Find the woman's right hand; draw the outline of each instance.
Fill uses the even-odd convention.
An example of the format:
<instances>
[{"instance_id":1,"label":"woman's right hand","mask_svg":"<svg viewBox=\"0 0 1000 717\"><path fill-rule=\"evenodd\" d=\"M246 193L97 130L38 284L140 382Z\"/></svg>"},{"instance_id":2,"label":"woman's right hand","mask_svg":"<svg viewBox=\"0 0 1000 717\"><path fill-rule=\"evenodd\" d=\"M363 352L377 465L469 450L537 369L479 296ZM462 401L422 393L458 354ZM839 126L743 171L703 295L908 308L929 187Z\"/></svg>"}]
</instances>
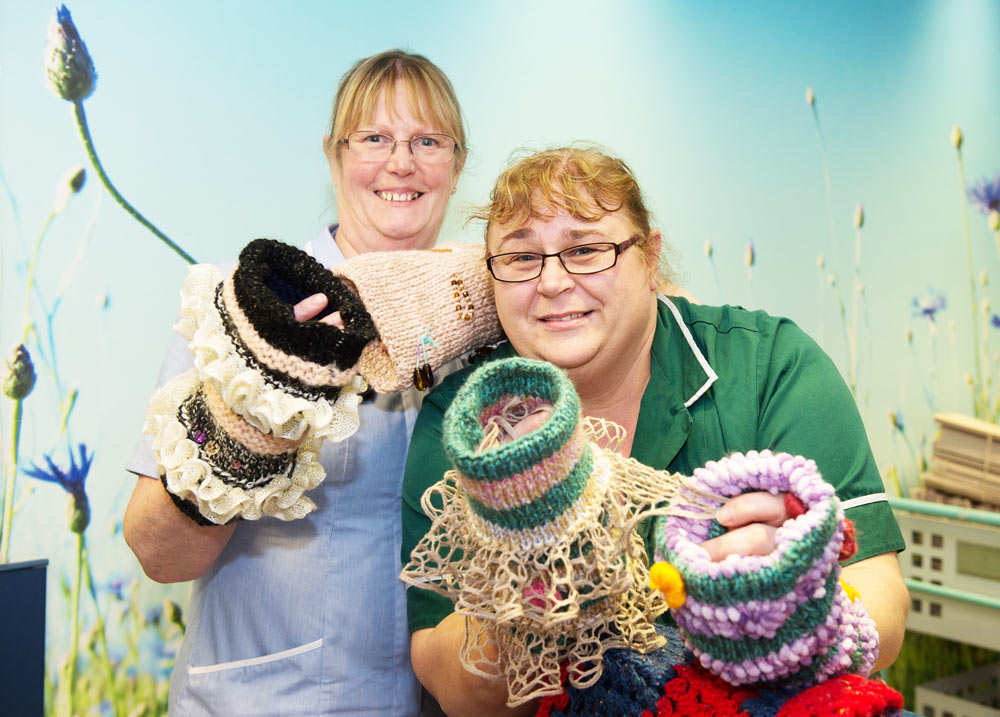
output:
<instances>
[{"instance_id":1,"label":"woman's right hand","mask_svg":"<svg viewBox=\"0 0 1000 717\"><path fill-rule=\"evenodd\" d=\"M294 315L296 320L302 322L312 319L326 308L328 302L326 296L321 293L317 293L306 298L294 305ZM339 311L335 311L319 320L321 322L335 327L342 330L344 329L344 324Z\"/></svg>"}]
</instances>

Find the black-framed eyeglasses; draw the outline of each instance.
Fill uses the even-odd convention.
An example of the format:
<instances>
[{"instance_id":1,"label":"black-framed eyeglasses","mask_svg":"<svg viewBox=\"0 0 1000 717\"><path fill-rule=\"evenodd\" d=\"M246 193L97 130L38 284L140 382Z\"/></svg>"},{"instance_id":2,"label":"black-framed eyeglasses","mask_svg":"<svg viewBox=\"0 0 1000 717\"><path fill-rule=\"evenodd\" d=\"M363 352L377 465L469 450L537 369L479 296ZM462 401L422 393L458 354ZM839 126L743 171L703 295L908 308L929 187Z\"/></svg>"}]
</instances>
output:
<instances>
[{"instance_id":1,"label":"black-framed eyeglasses","mask_svg":"<svg viewBox=\"0 0 1000 717\"><path fill-rule=\"evenodd\" d=\"M605 242L593 243L574 246L552 254L545 254L530 252L513 252L494 255L487 258L487 266L494 279L503 282L514 283L532 280L540 276L547 258L557 257L565 270L571 274L584 275L602 272L615 266L618 256L641 239L640 235L636 235L621 243Z\"/></svg>"},{"instance_id":2,"label":"black-framed eyeglasses","mask_svg":"<svg viewBox=\"0 0 1000 717\"><path fill-rule=\"evenodd\" d=\"M448 135L440 134L425 134L414 136L407 140L398 140L385 133L363 130L350 133L347 137L339 139L339 143L344 144L354 157L360 161L368 162L387 161L399 143L407 144L415 161L426 163L445 163L451 161L455 154L457 146L456 140Z\"/></svg>"}]
</instances>

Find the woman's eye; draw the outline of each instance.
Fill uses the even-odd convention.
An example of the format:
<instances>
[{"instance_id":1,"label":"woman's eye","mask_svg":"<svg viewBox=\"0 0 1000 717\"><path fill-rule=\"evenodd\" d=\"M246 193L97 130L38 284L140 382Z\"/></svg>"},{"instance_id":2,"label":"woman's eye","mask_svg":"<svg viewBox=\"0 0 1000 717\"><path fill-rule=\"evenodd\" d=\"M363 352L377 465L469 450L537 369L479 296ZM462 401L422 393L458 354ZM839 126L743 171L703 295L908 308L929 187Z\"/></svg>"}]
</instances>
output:
<instances>
[{"instance_id":1,"label":"woman's eye","mask_svg":"<svg viewBox=\"0 0 1000 717\"><path fill-rule=\"evenodd\" d=\"M429 136L421 136L417 138L416 137L418 145L422 147L433 148L439 146L440 142L433 137Z\"/></svg>"},{"instance_id":2,"label":"woman's eye","mask_svg":"<svg viewBox=\"0 0 1000 717\"><path fill-rule=\"evenodd\" d=\"M602 248L591 245L585 245L572 248L564 252L567 258L584 258L601 251Z\"/></svg>"},{"instance_id":3,"label":"woman's eye","mask_svg":"<svg viewBox=\"0 0 1000 717\"><path fill-rule=\"evenodd\" d=\"M520 263L530 263L538 260L538 256L530 253L520 253L516 254L508 254L505 258L505 264L512 265Z\"/></svg>"},{"instance_id":4,"label":"woman's eye","mask_svg":"<svg viewBox=\"0 0 1000 717\"><path fill-rule=\"evenodd\" d=\"M385 142L388 138L384 135L376 133L372 133L364 136L361 141L367 143L381 143Z\"/></svg>"}]
</instances>

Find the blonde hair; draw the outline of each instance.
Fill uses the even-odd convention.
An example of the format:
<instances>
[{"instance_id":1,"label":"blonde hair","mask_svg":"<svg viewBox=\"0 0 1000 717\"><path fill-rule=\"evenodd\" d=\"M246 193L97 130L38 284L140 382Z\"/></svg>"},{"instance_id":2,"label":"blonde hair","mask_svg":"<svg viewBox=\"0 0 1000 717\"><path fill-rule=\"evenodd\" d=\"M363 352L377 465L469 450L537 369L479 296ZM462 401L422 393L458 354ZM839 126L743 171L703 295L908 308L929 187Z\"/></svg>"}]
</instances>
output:
<instances>
[{"instance_id":1,"label":"blonde hair","mask_svg":"<svg viewBox=\"0 0 1000 717\"><path fill-rule=\"evenodd\" d=\"M474 209L470 218L486 221L486 238L494 228L511 224L522 226L534 219L549 220L562 209L573 217L587 222L598 221L605 215L623 210L634 231L642 237L638 244L651 267L660 264L658 282L665 286L670 284L670 267L654 253L650 238L652 218L633 173L625 162L609 155L597 148L573 146L540 151L517 160L500 174L491 192L489 204Z\"/></svg>"},{"instance_id":2,"label":"blonde hair","mask_svg":"<svg viewBox=\"0 0 1000 717\"><path fill-rule=\"evenodd\" d=\"M328 151L336 144L336 156L339 162L340 145L338 141L374 116L377 103L384 96L388 113L392 115L396 113L394 88L397 82L402 83L408 104L421 122L432 122L457 141L455 159L459 167L464 163L467 152L467 141L461 109L450 81L440 68L421 55L393 49L360 60L345 73L340 81L334 102L327 145Z\"/></svg>"}]
</instances>

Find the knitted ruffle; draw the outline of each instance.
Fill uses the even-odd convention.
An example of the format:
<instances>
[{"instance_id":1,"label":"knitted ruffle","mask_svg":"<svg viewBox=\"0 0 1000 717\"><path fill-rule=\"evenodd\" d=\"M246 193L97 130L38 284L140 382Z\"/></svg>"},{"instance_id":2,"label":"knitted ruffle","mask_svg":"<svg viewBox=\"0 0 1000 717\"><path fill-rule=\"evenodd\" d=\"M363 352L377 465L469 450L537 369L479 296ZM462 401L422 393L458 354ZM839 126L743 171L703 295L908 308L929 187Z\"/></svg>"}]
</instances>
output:
<instances>
[{"instance_id":1,"label":"knitted ruffle","mask_svg":"<svg viewBox=\"0 0 1000 717\"><path fill-rule=\"evenodd\" d=\"M222 466L210 453L211 449L208 443L201 445L190 437L190 431L180 420L183 407L200 390L196 369L191 369L175 378L155 392L149 403L144 432L154 435L153 446L162 480L170 493L197 506L199 513L212 522L222 524L238 517L253 520L269 515L285 520L301 518L313 510L316 504L302 493L317 486L326 476L318 460L321 441L311 437L302 441L286 463L285 473L248 478L241 474L240 467Z\"/></svg>"},{"instance_id":2,"label":"knitted ruffle","mask_svg":"<svg viewBox=\"0 0 1000 717\"><path fill-rule=\"evenodd\" d=\"M656 531L657 559L667 560L680 572L688 600L673 613L687 645L698 657L703 666L735 685L778 680L816 682L848 670L868 674L877 654L877 633L861 602L851 602L840 585L838 557L843 539L844 516L832 487L821 479L814 462L799 456L751 451L744 455L738 453L695 470L692 482L703 490L729 497L751 490L792 493L806 506L806 512L775 529L776 550L764 556L733 555L714 563L700 543L722 530L718 524L671 514L661 519Z\"/></svg>"},{"instance_id":3,"label":"knitted ruffle","mask_svg":"<svg viewBox=\"0 0 1000 717\"><path fill-rule=\"evenodd\" d=\"M212 382L228 406L262 432L297 441L309 433L314 437L340 441L354 434L359 426L358 405L365 386L359 377L343 372L332 374L333 368L326 370L332 384L334 380L347 381L345 385L330 391L324 386L274 375L271 367L261 366L254 354L241 345L238 334L224 325L221 271L211 265L196 265L191 268L183 286L180 316L176 329L181 336L189 340L189 347L202 380Z\"/></svg>"}]
</instances>

